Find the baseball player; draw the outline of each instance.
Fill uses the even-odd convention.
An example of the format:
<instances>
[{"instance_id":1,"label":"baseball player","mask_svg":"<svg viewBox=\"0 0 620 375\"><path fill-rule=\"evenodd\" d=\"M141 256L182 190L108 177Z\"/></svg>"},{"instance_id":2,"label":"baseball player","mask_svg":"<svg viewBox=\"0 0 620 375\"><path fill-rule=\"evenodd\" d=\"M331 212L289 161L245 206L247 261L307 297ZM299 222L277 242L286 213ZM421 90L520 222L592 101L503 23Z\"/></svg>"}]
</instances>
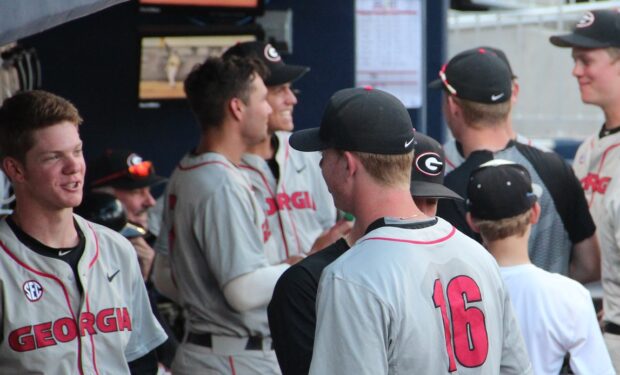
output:
<instances>
[{"instance_id":1,"label":"baseball player","mask_svg":"<svg viewBox=\"0 0 620 375\"><path fill-rule=\"evenodd\" d=\"M446 157L446 173L450 172L465 161L465 157L463 153L462 144L454 138L446 142L445 142L443 146ZM511 98L512 106L516 105L518 94L520 89L517 77L513 72L508 59L504 52L500 49L492 47L485 47L480 48L492 51L503 61L505 62L509 69L512 77L512 93ZM521 134L515 132L512 126L511 116L509 116L506 129L509 133L511 138L517 142L533 146L532 140Z\"/></svg>"},{"instance_id":2,"label":"baseball player","mask_svg":"<svg viewBox=\"0 0 620 375\"><path fill-rule=\"evenodd\" d=\"M531 374L531 365L496 264L486 250L442 219L425 215L414 203L409 188L415 138L410 117L404 105L391 94L368 88L338 90L331 98L323 115L320 128L298 131L290 137L291 146L301 151L322 151L321 167L324 178L338 208L355 215L356 219L349 238L354 245L324 270L319 285L317 299L317 325L310 374L447 374L456 372L466 374Z\"/></svg>"},{"instance_id":3,"label":"baseball player","mask_svg":"<svg viewBox=\"0 0 620 375\"><path fill-rule=\"evenodd\" d=\"M575 374L615 374L614 370L603 340L590 294L581 284L564 276L545 271L531 264L528 254L528 239L531 227L540 217L540 206L533 191L531 178L524 166L503 160L497 159L482 165L471 173L467 188L468 223L475 231L480 232L486 247L497 260L518 319L535 373L541 375L556 375L560 373L566 355L570 354L570 367Z\"/></svg>"},{"instance_id":4,"label":"baseball player","mask_svg":"<svg viewBox=\"0 0 620 375\"><path fill-rule=\"evenodd\" d=\"M268 307L268 318L274 346L283 374L307 374L309 370L316 326L316 315L315 310L317 289L322 270L350 248L344 237L334 243L290 267L279 279L274 290L274 294ZM417 132L414 141L415 156L412 169L410 190L416 205L426 216L435 216L438 199L461 199L457 194L443 186L444 162L443 151L440 144L432 138Z\"/></svg>"},{"instance_id":5,"label":"baseball player","mask_svg":"<svg viewBox=\"0 0 620 375\"><path fill-rule=\"evenodd\" d=\"M16 197L15 211L0 222L0 374L124 374L133 373L156 374L157 364L153 349L164 341L166 336L152 314L138 264L130 243L118 233L74 215L72 211L81 201L85 168L78 128L81 118L73 105L60 97L41 91L21 92L3 102L0 112L0 157L3 170L12 182Z\"/></svg>"},{"instance_id":6,"label":"baseball player","mask_svg":"<svg viewBox=\"0 0 620 375\"><path fill-rule=\"evenodd\" d=\"M620 372L620 205L618 198L620 190L620 92L616 89L620 86L620 13L616 10L587 11L570 34L550 37L551 44L561 47L571 47L575 64L572 73L578 82L582 101L587 104L592 104L600 107L606 118L599 132L591 135L581 144L574 158L573 168L583 187L589 207L597 227L598 238L600 242L602 258L602 279L605 340L611 354L616 370Z\"/></svg>"},{"instance_id":7,"label":"baseball player","mask_svg":"<svg viewBox=\"0 0 620 375\"><path fill-rule=\"evenodd\" d=\"M595 281L600 277L600 255L595 233L595 226L589 213L582 189L570 166L557 154L540 150L513 140L507 130L511 109L512 80L509 68L494 52L479 47L461 52L453 57L439 72L440 79L430 85L444 89L444 115L454 136L462 144L464 153L467 157L465 162L446 175L445 185L466 198L465 186L471 171L483 163L497 158L509 160L521 164L528 169L537 188L543 191L541 198L542 216L538 225L533 227L530 239L530 253L533 263L548 271L567 275L581 282ZM438 215L456 226L459 230L473 238L480 238L469 227L465 219L466 209L462 202L452 201L441 201L438 206Z\"/></svg>"},{"instance_id":8,"label":"baseball player","mask_svg":"<svg viewBox=\"0 0 620 375\"><path fill-rule=\"evenodd\" d=\"M186 331L184 340L177 351L172 368L174 374L218 373L223 374L279 374L277 359L272 349L266 310L275 282L289 264L268 265L267 250L273 244L270 229L261 206L254 197L250 182L238 166L247 147L263 141L267 136L267 119L271 111L267 98L267 90L262 79L265 69L252 60L209 58L190 73L185 82L185 89L190 105L201 127L201 136L197 147L180 161L169 180L165 194L163 223L158 240L167 239L172 274L178 288L179 297L186 313Z\"/></svg>"},{"instance_id":9,"label":"baseball player","mask_svg":"<svg viewBox=\"0 0 620 375\"><path fill-rule=\"evenodd\" d=\"M259 144L251 146L243 157L240 167L247 172L258 200L263 205L274 240L277 245L277 254L270 254L270 262L276 264L293 255L304 255L319 248L320 244L329 245L350 229L350 223L343 219L335 227L336 211L333 201L321 176L318 166L320 155L316 153L300 153L289 146L288 140L293 129L293 112L297 99L290 85L309 71L308 67L285 64L275 48L270 44L262 42L246 42L235 45L225 52L224 59L233 56L258 59L267 66L269 73L265 81L268 91L267 99L272 109L268 122L269 137Z\"/></svg>"}]
</instances>

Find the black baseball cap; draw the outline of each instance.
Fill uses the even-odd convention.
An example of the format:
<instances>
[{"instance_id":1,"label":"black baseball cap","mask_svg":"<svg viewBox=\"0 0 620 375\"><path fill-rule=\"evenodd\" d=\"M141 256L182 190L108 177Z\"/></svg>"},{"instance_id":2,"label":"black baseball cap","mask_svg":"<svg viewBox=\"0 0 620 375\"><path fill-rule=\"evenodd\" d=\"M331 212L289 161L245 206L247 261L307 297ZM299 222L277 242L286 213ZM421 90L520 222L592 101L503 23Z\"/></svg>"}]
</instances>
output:
<instances>
[{"instance_id":1,"label":"black baseball cap","mask_svg":"<svg viewBox=\"0 0 620 375\"><path fill-rule=\"evenodd\" d=\"M124 150L114 150L108 149L100 157L87 164L87 188L93 188L109 186L116 188L129 190L134 189L153 186L165 182L165 177L157 176L151 161L146 161L139 155L133 152Z\"/></svg>"},{"instance_id":2,"label":"black baseball cap","mask_svg":"<svg viewBox=\"0 0 620 375\"><path fill-rule=\"evenodd\" d=\"M589 11L585 13L575 26L570 34L551 36L550 42L559 47L597 48L620 47L620 10L597 10L595 11Z\"/></svg>"},{"instance_id":3,"label":"black baseball cap","mask_svg":"<svg viewBox=\"0 0 620 375\"><path fill-rule=\"evenodd\" d=\"M481 165L471 173L467 188L467 209L474 218L485 220L499 220L516 216L525 212L533 206L537 200L537 196L533 190L531 177L527 169L521 165L506 160L496 159Z\"/></svg>"},{"instance_id":4,"label":"black baseball cap","mask_svg":"<svg viewBox=\"0 0 620 375\"><path fill-rule=\"evenodd\" d=\"M489 46L481 46L483 47L478 47L492 52L493 52L506 64L510 72L511 76L512 80L513 79L517 78L513 71L507 56L504 51L498 48Z\"/></svg>"},{"instance_id":5,"label":"black baseball cap","mask_svg":"<svg viewBox=\"0 0 620 375\"><path fill-rule=\"evenodd\" d=\"M442 198L462 200L462 197L444 185L445 158L444 151L440 144L432 138L419 132L415 132L415 139L414 144L415 156L413 162L410 189L412 196L423 198Z\"/></svg>"},{"instance_id":6,"label":"black baseball cap","mask_svg":"<svg viewBox=\"0 0 620 375\"><path fill-rule=\"evenodd\" d=\"M430 88L443 88L456 97L480 103L495 104L510 100L512 92L512 81L513 75L511 69L506 62L507 58L502 59L494 50L481 47L477 47L459 53L442 66L439 72L439 79L428 84Z\"/></svg>"},{"instance_id":7,"label":"black baseball cap","mask_svg":"<svg viewBox=\"0 0 620 375\"><path fill-rule=\"evenodd\" d=\"M285 64L277 50L271 44L258 41L253 41L235 44L224 53L223 57L227 58L231 56L237 56L243 58L253 57L258 59L264 63L268 68L269 74L265 81L265 86L275 86L295 81L300 78L310 70L308 66L291 65Z\"/></svg>"},{"instance_id":8,"label":"black baseball cap","mask_svg":"<svg viewBox=\"0 0 620 375\"><path fill-rule=\"evenodd\" d=\"M363 88L350 88L337 91L329 100L321 121L320 127L297 131L291 135L289 142L292 147L300 151L318 151L331 148L340 150L362 152L377 154L405 154L412 151L414 147L414 131L410 116L402 102L394 96L386 92L368 87Z\"/></svg>"}]
</instances>

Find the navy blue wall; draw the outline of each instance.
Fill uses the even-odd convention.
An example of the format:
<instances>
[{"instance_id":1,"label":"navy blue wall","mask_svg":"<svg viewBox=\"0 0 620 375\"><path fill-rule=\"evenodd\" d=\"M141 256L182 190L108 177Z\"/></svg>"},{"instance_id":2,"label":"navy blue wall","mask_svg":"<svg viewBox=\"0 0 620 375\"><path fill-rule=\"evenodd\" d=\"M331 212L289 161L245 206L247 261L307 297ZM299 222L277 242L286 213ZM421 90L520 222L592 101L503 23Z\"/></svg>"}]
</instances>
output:
<instances>
[{"instance_id":1,"label":"navy blue wall","mask_svg":"<svg viewBox=\"0 0 620 375\"><path fill-rule=\"evenodd\" d=\"M96 156L107 147L132 149L153 160L160 174L169 174L180 157L196 143L198 131L190 111L184 103L175 106L156 109L137 109L138 58L138 25L145 20L137 14L135 2L128 2L23 40L23 45L36 47L42 62L44 88L67 98L74 102L84 117L85 123L81 130L87 159ZM311 1L271 0L266 9L293 9L293 54L285 57L287 62L311 66L311 71L295 85L301 92L295 115L297 129L318 126L325 102L334 91L354 85L354 23L353 0L317 0ZM431 80L444 58L443 21L428 21L427 25L428 41L427 55ZM437 138L442 136L437 117L437 93L430 93L431 105L427 112L429 133ZM434 19L442 17L446 0L428 2L426 11ZM420 111L412 111L413 122L419 124L422 118Z\"/></svg>"}]
</instances>

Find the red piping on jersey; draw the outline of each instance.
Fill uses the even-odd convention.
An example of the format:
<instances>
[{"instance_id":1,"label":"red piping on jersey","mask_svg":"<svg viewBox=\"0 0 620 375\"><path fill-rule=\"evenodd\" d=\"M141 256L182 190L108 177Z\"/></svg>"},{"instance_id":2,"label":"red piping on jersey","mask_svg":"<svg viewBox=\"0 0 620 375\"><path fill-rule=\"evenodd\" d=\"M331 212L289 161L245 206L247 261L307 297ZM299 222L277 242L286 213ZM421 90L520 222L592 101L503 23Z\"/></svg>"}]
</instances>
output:
<instances>
[{"instance_id":1,"label":"red piping on jersey","mask_svg":"<svg viewBox=\"0 0 620 375\"><path fill-rule=\"evenodd\" d=\"M261 178L265 187L266 187L271 197L274 201L276 205L278 204L277 197L271 189L265 177L262 172L255 168L249 165L245 164L240 164L240 168L246 169L254 172L258 174ZM278 223L279 223L282 240L285 248L286 258L290 257L289 252L288 244L285 236L283 222L280 213L279 207L276 211L278 218Z\"/></svg>"},{"instance_id":2,"label":"red piping on jersey","mask_svg":"<svg viewBox=\"0 0 620 375\"><path fill-rule=\"evenodd\" d=\"M231 369L231 373L232 375L236 375L236 371L234 365L234 361L232 356L229 356L229 364Z\"/></svg>"},{"instance_id":3,"label":"red piping on jersey","mask_svg":"<svg viewBox=\"0 0 620 375\"><path fill-rule=\"evenodd\" d=\"M436 239L437 240L425 241L407 240L395 238L381 237L370 237L362 241L375 240L379 240L397 242L401 242L415 244L428 245L440 243L445 241L451 238L456 232L456 229L453 225L450 233L443 237Z\"/></svg>"},{"instance_id":4,"label":"red piping on jersey","mask_svg":"<svg viewBox=\"0 0 620 375\"><path fill-rule=\"evenodd\" d=\"M95 255L89 264L90 269L94 264L98 258L99 252L99 244L98 237L94 229L90 223L87 224L93 235L95 244ZM96 374L100 374L98 372L96 360L96 350L94 340L94 335L90 335L90 338L92 350L92 355L93 365ZM90 313L89 295L85 291L86 311Z\"/></svg>"},{"instance_id":5,"label":"red piping on jersey","mask_svg":"<svg viewBox=\"0 0 620 375\"><path fill-rule=\"evenodd\" d=\"M293 231L297 245L298 253L300 254L304 254L306 249L302 249L300 241L299 236L297 233L295 222L292 218L292 210L288 212L289 219L293 230ZM287 140L286 144L285 159L285 160L284 167L283 165L283 170L284 170L286 165L289 158L290 150L290 144ZM285 187L283 183L282 186L282 190L285 194Z\"/></svg>"},{"instance_id":6,"label":"red piping on jersey","mask_svg":"<svg viewBox=\"0 0 620 375\"><path fill-rule=\"evenodd\" d=\"M98 371L96 361L96 350L94 340L94 335L90 334L89 333L92 350L92 354L93 366L97 375L99 374ZM88 293L85 293L86 309L87 312L91 313L90 309L89 298Z\"/></svg>"},{"instance_id":7,"label":"red piping on jersey","mask_svg":"<svg viewBox=\"0 0 620 375\"><path fill-rule=\"evenodd\" d=\"M455 165L446 157L444 158L446 163L449 164L452 169L455 169Z\"/></svg>"},{"instance_id":8,"label":"red piping on jersey","mask_svg":"<svg viewBox=\"0 0 620 375\"><path fill-rule=\"evenodd\" d=\"M597 172L600 176L600 173L603 167L608 153L613 149L619 146L620 146L620 142L615 144L611 145L608 147L606 149L603 153L603 155L600 162L599 163ZM588 203L589 208L592 204L596 193L594 190L591 195L590 200Z\"/></svg>"},{"instance_id":9,"label":"red piping on jersey","mask_svg":"<svg viewBox=\"0 0 620 375\"><path fill-rule=\"evenodd\" d=\"M205 162L204 162L189 166L182 166L179 162L178 166L179 170L184 171L186 171L198 168L206 165L213 164L219 164L224 166L230 169L232 169L230 165L227 163L220 161L207 161Z\"/></svg>"},{"instance_id":10,"label":"red piping on jersey","mask_svg":"<svg viewBox=\"0 0 620 375\"><path fill-rule=\"evenodd\" d=\"M35 269L29 266L25 263L18 259L16 255L12 253L4 243L5 242L0 241L0 246L7 254L10 258L14 260L17 264L31 272L32 272L40 276L54 280L61 288L65 297L66 302L70 312L73 319L77 323L79 328L79 323L76 318L70 303L69 296L63 282L55 276ZM81 346L81 340L79 339L75 341L77 341L78 349L78 369L80 374L84 374L82 367L81 355L82 351Z\"/></svg>"}]
</instances>

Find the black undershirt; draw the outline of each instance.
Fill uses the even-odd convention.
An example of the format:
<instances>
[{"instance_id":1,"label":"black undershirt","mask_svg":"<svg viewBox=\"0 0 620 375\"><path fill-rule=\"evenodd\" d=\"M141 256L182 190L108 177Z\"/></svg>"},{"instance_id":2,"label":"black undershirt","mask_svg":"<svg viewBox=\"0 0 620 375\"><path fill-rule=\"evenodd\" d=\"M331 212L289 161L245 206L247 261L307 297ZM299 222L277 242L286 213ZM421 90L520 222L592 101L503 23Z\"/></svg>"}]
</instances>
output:
<instances>
[{"instance_id":1,"label":"black undershirt","mask_svg":"<svg viewBox=\"0 0 620 375\"><path fill-rule=\"evenodd\" d=\"M279 142L275 134L276 133L274 133L271 138L271 145L274 151L272 157L266 160L267 163L270 169L276 180L280 179L279 178L279 167L276 160L276 154L279 146Z\"/></svg>"},{"instance_id":2,"label":"black undershirt","mask_svg":"<svg viewBox=\"0 0 620 375\"><path fill-rule=\"evenodd\" d=\"M53 248L45 245L29 235L20 228L14 221L11 216L8 216L6 220L8 224L19 240L21 242L29 249L39 254L44 256L61 260L67 263L72 268L79 292L82 294L83 290L78 273L77 265L83 253L85 248L85 238L75 219L74 224L79 237L79 242L75 247L63 248Z\"/></svg>"},{"instance_id":3,"label":"black undershirt","mask_svg":"<svg viewBox=\"0 0 620 375\"><path fill-rule=\"evenodd\" d=\"M607 129L606 130L605 125L604 123L599 132L599 139L609 135L614 134L620 131L620 126L617 127L612 129Z\"/></svg>"}]
</instances>

